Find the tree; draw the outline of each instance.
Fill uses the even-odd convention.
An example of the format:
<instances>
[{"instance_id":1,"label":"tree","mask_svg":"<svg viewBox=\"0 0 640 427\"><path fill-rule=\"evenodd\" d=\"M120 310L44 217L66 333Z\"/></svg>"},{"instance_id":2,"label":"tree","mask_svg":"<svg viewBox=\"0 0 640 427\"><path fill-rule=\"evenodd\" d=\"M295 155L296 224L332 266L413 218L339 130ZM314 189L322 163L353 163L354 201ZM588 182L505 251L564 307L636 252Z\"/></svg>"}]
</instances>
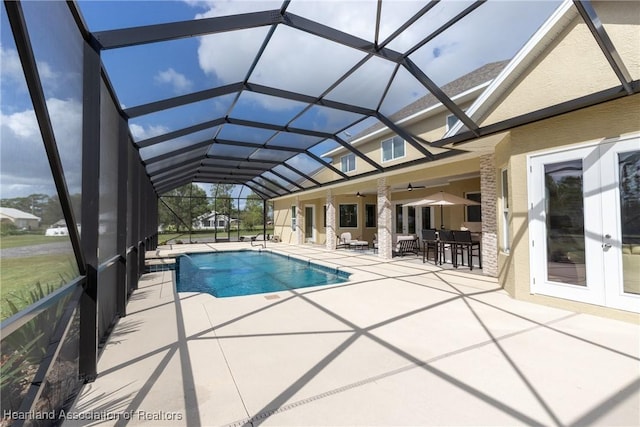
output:
<instances>
[{"instance_id":1,"label":"tree","mask_svg":"<svg viewBox=\"0 0 640 427\"><path fill-rule=\"evenodd\" d=\"M211 188L211 196L214 197L213 206L213 210L220 214L226 215L230 219L234 214L232 194L231 193L235 186L234 184L221 184L213 184ZM230 221L226 221L226 231L229 232Z\"/></svg>"},{"instance_id":2,"label":"tree","mask_svg":"<svg viewBox=\"0 0 640 427\"><path fill-rule=\"evenodd\" d=\"M247 196L246 201L245 208L241 215L241 219L245 228L252 230L258 226L263 225L263 202L261 198L254 193Z\"/></svg>"},{"instance_id":3,"label":"tree","mask_svg":"<svg viewBox=\"0 0 640 427\"><path fill-rule=\"evenodd\" d=\"M158 203L158 207L159 223L163 225L165 229L174 229L177 231L185 231L191 228L197 219L199 217L210 211L211 207L206 197L206 193L202 188L195 184L188 184L170 191L162 195Z\"/></svg>"}]
</instances>

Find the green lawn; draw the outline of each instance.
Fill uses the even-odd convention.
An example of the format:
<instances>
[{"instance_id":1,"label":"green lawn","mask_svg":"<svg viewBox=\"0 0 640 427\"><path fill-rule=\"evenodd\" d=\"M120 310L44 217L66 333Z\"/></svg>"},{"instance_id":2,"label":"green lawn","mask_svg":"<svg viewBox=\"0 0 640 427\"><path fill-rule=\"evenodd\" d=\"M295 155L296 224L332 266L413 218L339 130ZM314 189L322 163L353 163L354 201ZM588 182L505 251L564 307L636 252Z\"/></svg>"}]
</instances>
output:
<instances>
[{"instance_id":1,"label":"green lawn","mask_svg":"<svg viewBox=\"0 0 640 427\"><path fill-rule=\"evenodd\" d=\"M23 235L13 235L0 237L0 249L4 249L16 247L37 245L47 243L69 241L69 236L49 236L30 234L25 234Z\"/></svg>"},{"instance_id":2,"label":"green lawn","mask_svg":"<svg viewBox=\"0 0 640 427\"><path fill-rule=\"evenodd\" d=\"M158 239L159 244L163 244L167 241L177 239L185 243L189 243L189 235L188 231L183 233L163 233L159 234ZM208 231L196 231L191 234L191 240L196 241L199 239L216 237L216 233L213 231L206 230ZM223 231L218 231L217 238L221 239L230 237L233 239L238 237L238 230L232 229L229 234ZM251 230L241 229L239 233L240 236L247 236L249 235L254 236L262 232L262 229L258 230L255 229ZM267 233L273 236L273 228L267 228Z\"/></svg>"},{"instance_id":3,"label":"green lawn","mask_svg":"<svg viewBox=\"0 0 640 427\"><path fill-rule=\"evenodd\" d=\"M53 254L19 258L8 258L0 260L0 319L6 319L10 314L7 298L11 299L20 309L26 307L27 303L14 295L28 294L30 290L35 288L36 283L40 282L45 290L48 283L57 287L68 282L78 275L73 255L67 254Z\"/></svg>"}]
</instances>

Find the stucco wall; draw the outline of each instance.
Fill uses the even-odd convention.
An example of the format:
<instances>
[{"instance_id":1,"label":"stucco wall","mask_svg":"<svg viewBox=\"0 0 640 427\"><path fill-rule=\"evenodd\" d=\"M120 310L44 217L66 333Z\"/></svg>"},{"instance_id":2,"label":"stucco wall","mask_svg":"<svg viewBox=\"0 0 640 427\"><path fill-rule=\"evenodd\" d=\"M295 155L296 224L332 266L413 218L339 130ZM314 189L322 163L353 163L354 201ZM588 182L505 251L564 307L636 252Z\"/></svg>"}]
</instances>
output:
<instances>
[{"instance_id":1,"label":"stucco wall","mask_svg":"<svg viewBox=\"0 0 640 427\"><path fill-rule=\"evenodd\" d=\"M506 164L509 168L511 213L511 252L509 256L501 255L500 260L500 281L509 292L517 298L539 302L584 312L590 312L629 319L630 313L607 308L565 300L530 294L529 239L528 227L527 154L547 151L558 147L601 140L640 131L640 95L633 95L575 112L511 130L511 139L500 145L496 151L497 169Z\"/></svg>"},{"instance_id":2,"label":"stucco wall","mask_svg":"<svg viewBox=\"0 0 640 427\"><path fill-rule=\"evenodd\" d=\"M566 29L546 48L546 52L534 62L512 87L510 92L504 96L499 105L481 124L483 126L567 101L599 91L620 85L619 81L609 65L591 33L580 17L576 16ZM633 42L633 37L621 38L620 42L627 52L631 48L628 44Z\"/></svg>"}]
</instances>

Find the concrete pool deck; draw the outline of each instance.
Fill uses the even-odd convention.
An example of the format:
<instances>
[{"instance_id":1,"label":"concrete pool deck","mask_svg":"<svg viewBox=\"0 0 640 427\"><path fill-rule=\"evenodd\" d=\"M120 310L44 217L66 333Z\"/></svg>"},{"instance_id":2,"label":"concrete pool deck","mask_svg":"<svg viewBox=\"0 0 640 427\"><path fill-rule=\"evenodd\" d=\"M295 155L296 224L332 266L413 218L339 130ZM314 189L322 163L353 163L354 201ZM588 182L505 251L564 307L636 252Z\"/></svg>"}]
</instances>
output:
<instances>
[{"instance_id":1,"label":"concrete pool deck","mask_svg":"<svg viewBox=\"0 0 640 427\"><path fill-rule=\"evenodd\" d=\"M85 386L70 411L77 416L103 419L68 421L64 425L312 426L491 425L638 425L640 418L640 326L514 300L491 278L461 270L446 270L408 258L383 262L375 256L348 251L327 251L319 247L276 244L268 249L336 266L353 273L350 283L265 294L218 299L204 294L175 292L172 271L145 274L127 306L127 316L119 321L100 355L97 380ZM158 254L251 248L245 243L180 245L159 248Z\"/></svg>"}]
</instances>

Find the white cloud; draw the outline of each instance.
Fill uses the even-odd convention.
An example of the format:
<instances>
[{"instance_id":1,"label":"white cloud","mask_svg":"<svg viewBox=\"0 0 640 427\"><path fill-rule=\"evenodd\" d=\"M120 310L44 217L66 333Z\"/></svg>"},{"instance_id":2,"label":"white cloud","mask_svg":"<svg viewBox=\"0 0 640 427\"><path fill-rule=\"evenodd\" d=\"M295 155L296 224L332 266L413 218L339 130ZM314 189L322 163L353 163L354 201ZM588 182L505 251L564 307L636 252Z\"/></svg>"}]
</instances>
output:
<instances>
[{"instance_id":1,"label":"white cloud","mask_svg":"<svg viewBox=\"0 0 640 427\"><path fill-rule=\"evenodd\" d=\"M0 63L2 78L4 79L6 78L14 80L24 80L24 78L21 65L17 51L13 49L5 49L0 43Z\"/></svg>"},{"instance_id":2,"label":"white cloud","mask_svg":"<svg viewBox=\"0 0 640 427\"><path fill-rule=\"evenodd\" d=\"M162 71L158 72L154 78L157 83L164 84L168 84L172 86L175 93L185 93L190 91L193 86L193 82L189 80L186 76L176 71L172 68Z\"/></svg>"},{"instance_id":3,"label":"white cloud","mask_svg":"<svg viewBox=\"0 0 640 427\"><path fill-rule=\"evenodd\" d=\"M152 137L167 133L169 130L168 128L161 125L156 125L144 126L132 123L131 122L129 126L131 132L133 136L136 141L144 140Z\"/></svg>"},{"instance_id":4,"label":"white cloud","mask_svg":"<svg viewBox=\"0 0 640 427\"><path fill-rule=\"evenodd\" d=\"M2 173L0 181L0 192L3 197L17 197L39 192L47 194L55 194L55 189L36 118L33 108L9 114L0 113L0 134L2 141L0 148L0 169ZM49 97L47 104L68 188L71 193L81 192L81 163L82 107L79 101L71 99L64 100Z\"/></svg>"}]
</instances>

